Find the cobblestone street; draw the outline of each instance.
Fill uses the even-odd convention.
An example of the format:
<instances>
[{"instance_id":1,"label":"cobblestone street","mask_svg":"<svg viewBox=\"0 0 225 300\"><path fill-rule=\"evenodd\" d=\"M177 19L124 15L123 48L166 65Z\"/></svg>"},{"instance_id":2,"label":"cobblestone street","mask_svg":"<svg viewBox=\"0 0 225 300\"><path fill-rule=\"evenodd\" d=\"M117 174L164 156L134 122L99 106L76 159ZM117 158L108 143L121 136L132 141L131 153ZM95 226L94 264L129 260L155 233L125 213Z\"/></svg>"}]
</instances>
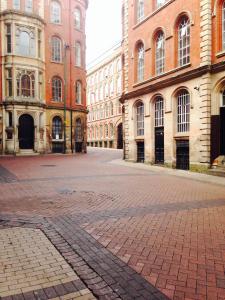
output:
<instances>
[{"instance_id":1,"label":"cobblestone street","mask_svg":"<svg viewBox=\"0 0 225 300\"><path fill-rule=\"evenodd\" d=\"M43 299L130 299L221 300L225 298L225 185L195 180L196 174L186 177L169 174L165 171L121 162L122 151L99 149L89 149L88 155L57 155L30 157L2 157L0 163L0 300Z\"/></svg>"}]
</instances>

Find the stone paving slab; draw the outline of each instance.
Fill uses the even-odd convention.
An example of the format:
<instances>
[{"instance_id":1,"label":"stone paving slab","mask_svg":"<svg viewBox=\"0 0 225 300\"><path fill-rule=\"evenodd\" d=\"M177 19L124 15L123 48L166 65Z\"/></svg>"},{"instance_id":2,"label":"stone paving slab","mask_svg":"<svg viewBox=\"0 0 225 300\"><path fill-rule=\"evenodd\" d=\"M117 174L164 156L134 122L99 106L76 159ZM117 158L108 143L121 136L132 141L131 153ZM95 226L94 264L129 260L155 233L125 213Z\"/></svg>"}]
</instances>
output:
<instances>
[{"instance_id":1,"label":"stone paving slab","mask_svg":"<svg viewBox=\"0 0 225 300\"><path fill-rule=\"evenodd\" d=\"M1 299L12 296L13 299L54 299L73 299L77 298L86 299L94 299L94 297L81 281L74 271L50 242L41 230L37 229L13 227L13 228L0 229L0 295Z\"/></svg>"}]
</instances>

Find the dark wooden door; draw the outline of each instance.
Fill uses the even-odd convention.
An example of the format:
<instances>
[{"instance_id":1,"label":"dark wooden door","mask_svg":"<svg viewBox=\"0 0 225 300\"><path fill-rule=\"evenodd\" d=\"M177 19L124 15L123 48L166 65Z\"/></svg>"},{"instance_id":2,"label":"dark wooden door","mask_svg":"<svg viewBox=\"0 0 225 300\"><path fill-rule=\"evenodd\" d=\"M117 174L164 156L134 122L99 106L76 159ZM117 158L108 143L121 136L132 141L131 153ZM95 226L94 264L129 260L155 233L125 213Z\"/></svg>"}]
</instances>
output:
<instances>
[{"instance_id":1,"label":"dark wooden door","mask_svg":"<svg viewBox=\"0 0 225 300\"><path fill-rule=\"evenodd\" d=\"M137 142L137 162L142 162L142 164L145 160L145 153L144 146L144 142L140 141L141 142Z\"/></svg>"},{"instance_id":2,"label":"dark wooden door","mask_svg":"<svg viewBox=\"0 0 225 300\"><path fill-rule=\"evenodd\" d=\"M185 170L189 170L190 166L189 157L189 141L185 140L180 140L176 142L176 168L179 169Z\"/></svg>"},{"instance_id":3,"label":"dark wooden door","mask_svg":"<svg viewBox=\"0 0 225 300\"><path fill-rule=\"evenodd\" d=\"M34 121L31 115L23 114L19 119L18 137L19 141L19 145L20 149L33 149L34 147Z\"/></svg>"},{"instance_id":4,"label":"dark wooden door","mask_svg":"<svg viewBox=\"0 0 225 300\"><path fill-rule=\"evenodd\" d=\"M221 107L220 112L220 155L225 155L225 107Z\"/></svg>"},{"instance_id":5,"label":"dark wooden door","mask_svg":"<svg viewBox=\"0 0 225 300\"><path fill-rule=\"evenodd\" d=\"M164 127L159 127L155 128L155 163L158 164L164 164Z\"/></svg>"},{"instance_id":6,"label":"dark wooden door","mask_svg":"<svg viewBox=\"0 0 225 300\"><path fill-rule=\"evenodd\" d=\"M123 149L123 127L122 123L118 125L117 130L117 148L119 149Z\"/></svg>"}]
</instances>

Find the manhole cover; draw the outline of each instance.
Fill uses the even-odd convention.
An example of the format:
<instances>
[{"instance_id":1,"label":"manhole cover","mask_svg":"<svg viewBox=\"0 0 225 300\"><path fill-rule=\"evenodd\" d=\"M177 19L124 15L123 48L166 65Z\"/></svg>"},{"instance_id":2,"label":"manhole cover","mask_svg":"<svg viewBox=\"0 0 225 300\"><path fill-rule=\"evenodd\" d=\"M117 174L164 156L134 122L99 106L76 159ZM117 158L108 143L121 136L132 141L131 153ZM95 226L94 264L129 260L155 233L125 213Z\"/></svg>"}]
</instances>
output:
<instances>
[{"instance_id":1,"label":"manhole cover","mask_svg":"<svg viewBox=\"0 0 225 300\"><path fill-rule=\"evenodd\" d=\"M71 195L75 193L76 193L76 191L72 189L68 189L64 188L65 189L59 189L58 192L60 194L67 195Z\"/></svg>"}]
</instances>

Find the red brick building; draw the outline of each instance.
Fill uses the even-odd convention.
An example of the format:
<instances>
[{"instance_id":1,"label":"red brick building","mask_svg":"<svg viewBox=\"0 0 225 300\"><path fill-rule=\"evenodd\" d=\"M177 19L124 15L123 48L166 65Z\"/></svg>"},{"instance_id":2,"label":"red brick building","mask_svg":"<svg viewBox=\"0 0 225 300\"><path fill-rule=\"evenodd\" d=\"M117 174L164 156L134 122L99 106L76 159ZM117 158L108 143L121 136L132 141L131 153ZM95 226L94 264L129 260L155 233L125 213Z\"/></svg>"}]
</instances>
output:
<instances>
[{"instance_id":1,"label":"red brick building","mask_svg":"<svg viewBox=\"0 0 225 300\"><path fill-rule=\"evenodd\" d=\"M3 49L1 65L1 81L0 86L1 116L2 130L0 126L2 153L51 152L86 151L86 82L85 59L85 20L88 1L68 0L61 1L57 0L46 1L42 0L1 0L0 12L1 24L1 49Z\"/></svg>"},{"instance_id":2,"label":"red brick building","mask_svg":"<svg viewBox=\"0 0 225 300\"><path fill-rule=\"evenodd\" d=\"M125 156L127 160L161 164L182 169L205 170L213 164L222 165L225 155L225 66L224 62L225 54L225 2L221 0L214 1L210 0L153 0L149 1L141 0L132 1L123 0L123 41L124 63L124 93L120 101L124 103L125 135Z\"/></svg>"}]
</instances>

